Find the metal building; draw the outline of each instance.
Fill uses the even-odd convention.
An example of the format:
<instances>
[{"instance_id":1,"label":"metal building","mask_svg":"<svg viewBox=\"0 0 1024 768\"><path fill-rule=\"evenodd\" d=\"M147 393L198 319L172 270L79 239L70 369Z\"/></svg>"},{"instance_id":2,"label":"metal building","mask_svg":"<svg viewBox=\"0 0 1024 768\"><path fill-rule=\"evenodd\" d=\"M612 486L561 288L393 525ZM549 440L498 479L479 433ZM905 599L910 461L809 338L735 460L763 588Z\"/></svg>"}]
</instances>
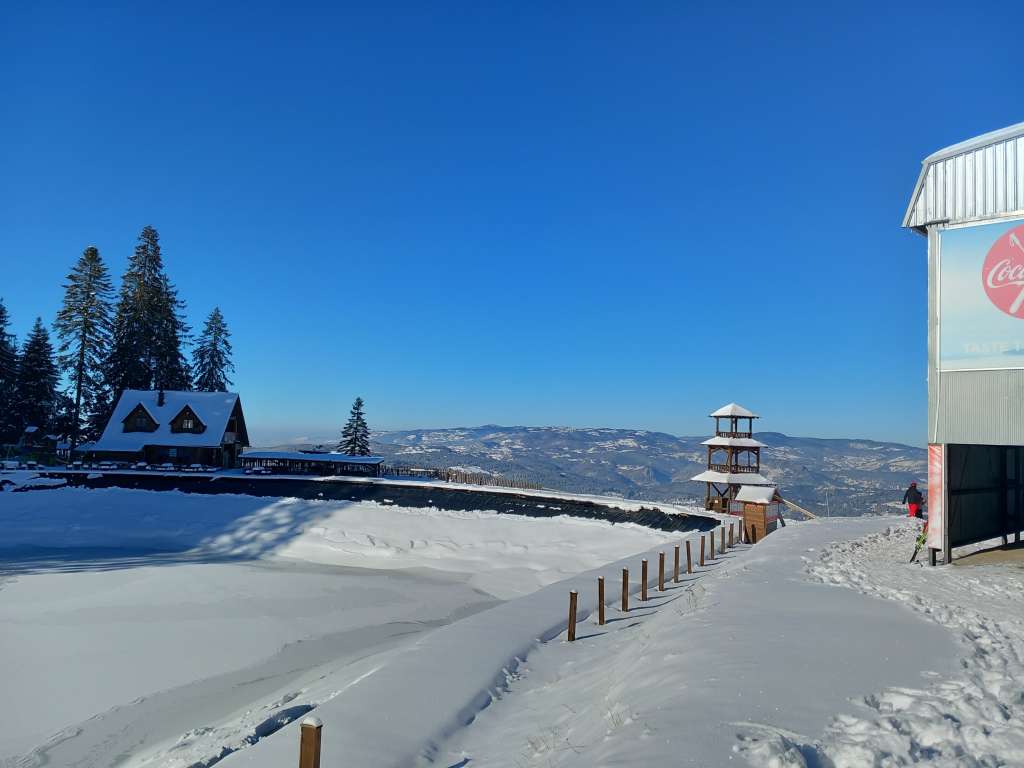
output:
<instances>
[{"instance_id":1,"label":"metal building","mask_svg":"<svg viewBox=\"0 0 1024 768\"><path fill-rule=\"evenodd\" d=\"M946 148L925 158L902 225L928 237L928 361L929 529L927 544L932 564L939 550L950 563L952 548L1001 536L1005 545L1011 532L1018 543L1024 515L1024 231L1024 122Z\"/></svg>"}]
</instances>

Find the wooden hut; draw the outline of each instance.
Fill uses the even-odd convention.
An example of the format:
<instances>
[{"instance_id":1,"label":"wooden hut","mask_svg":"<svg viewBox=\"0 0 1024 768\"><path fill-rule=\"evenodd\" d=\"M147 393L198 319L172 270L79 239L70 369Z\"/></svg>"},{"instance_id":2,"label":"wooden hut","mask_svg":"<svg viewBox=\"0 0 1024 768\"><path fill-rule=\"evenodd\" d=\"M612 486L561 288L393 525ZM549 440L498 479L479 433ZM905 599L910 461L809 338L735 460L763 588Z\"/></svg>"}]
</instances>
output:
<instances>
[{"instance_id":1,"label":"wooden hut","mask_svg":"<svg viewBox=\"0 0 1024 768\"><path fill-rule=\"evenodd\" d=\"M754 543L776 529L781 516L781 508L782 500L774 486L751 486L745 485L740 487L731 505L731 511L735 514L742 516L745 536L746 540Z\"/></svg>"}]
</instances>

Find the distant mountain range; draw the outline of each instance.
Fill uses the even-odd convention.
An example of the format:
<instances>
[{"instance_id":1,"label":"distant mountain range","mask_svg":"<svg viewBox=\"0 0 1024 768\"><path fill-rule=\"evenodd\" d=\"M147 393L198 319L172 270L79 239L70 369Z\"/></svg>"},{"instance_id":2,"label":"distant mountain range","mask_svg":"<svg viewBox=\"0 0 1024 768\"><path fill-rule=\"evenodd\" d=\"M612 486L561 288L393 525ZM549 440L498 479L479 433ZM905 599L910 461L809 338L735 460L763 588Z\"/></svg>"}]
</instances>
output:
<instances>
[{"instance_id":1,"label":"distant mountain range","mask_svg":"<svg viewBox=\"0 0 1024 768\"><path fill-rule=\"evenodd\" d=\"M520 475L551 488L574 492L620 495L627 498L659 501L690 501L703 498L704 486L688 479L706 467L706 448L700 443L709 436L680 437L658 432L602 428L514 427L487 425L481 427L377 432L372 435L373 449L390 463L426 467L461 467L468 471ZM819 514L857 515L896 508L906 486L913 480L924 483L927 473L926 450L905 445L862 440L805 438L764 431L754 435L769 447L762 449L762 473L778 485L783 496ZM308 446L292 444L288 448Z\"/></svg>"}]
</instances>

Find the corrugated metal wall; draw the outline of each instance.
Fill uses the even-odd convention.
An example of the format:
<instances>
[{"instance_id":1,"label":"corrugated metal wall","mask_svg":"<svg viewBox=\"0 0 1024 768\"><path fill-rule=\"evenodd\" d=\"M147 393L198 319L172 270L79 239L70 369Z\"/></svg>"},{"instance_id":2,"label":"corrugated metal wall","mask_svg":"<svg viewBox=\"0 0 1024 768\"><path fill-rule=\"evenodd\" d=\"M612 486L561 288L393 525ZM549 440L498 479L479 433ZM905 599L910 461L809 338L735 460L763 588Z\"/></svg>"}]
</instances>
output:
<instances>
[{"instance_id":1,"label":"corrugated metal wall","mask_svg":"<svg viewBox=\"0 0 1024 768\"><path fill-rule=\"evenodd\" d=\"M939 373L935 384L933 410L937 432L929 437L930 442L996 445L1024 445L1024 371L1014 370L994 371L963 371Z\"/></svg>"},{"instance_id":2,"label":"corrugated metal wall","mask_svg":"<svg viewBox=\"0 0 1024 768\"><path fill-rule=\"evenodd\" d=\"M927 167L922 185L905 222L905 226L918 227L930 223L947 220L953 223L989 218L1024 210L1024 136L1016 136L932 162Z\"/></svg>"}]
</instances>

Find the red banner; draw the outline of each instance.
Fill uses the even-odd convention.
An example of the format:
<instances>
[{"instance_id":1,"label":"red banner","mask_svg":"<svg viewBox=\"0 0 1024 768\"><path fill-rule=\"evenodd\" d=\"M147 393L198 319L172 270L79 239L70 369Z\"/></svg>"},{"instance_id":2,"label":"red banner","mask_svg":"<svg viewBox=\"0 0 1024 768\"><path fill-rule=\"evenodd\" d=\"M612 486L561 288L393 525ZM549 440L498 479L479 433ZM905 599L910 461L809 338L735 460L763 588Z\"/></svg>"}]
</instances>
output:
<instances>
[{"instance_id":1,"label":"red banner","mask_svg":"<svg viewBox=\"0 0 1024 768\"><path fill-rule=\"evenodd\" d=\"M945 444L928 444L928 523L927 546L932 549L944 550L945 546L946 527L945 490Z\"/></svg>"}]
</instances>

